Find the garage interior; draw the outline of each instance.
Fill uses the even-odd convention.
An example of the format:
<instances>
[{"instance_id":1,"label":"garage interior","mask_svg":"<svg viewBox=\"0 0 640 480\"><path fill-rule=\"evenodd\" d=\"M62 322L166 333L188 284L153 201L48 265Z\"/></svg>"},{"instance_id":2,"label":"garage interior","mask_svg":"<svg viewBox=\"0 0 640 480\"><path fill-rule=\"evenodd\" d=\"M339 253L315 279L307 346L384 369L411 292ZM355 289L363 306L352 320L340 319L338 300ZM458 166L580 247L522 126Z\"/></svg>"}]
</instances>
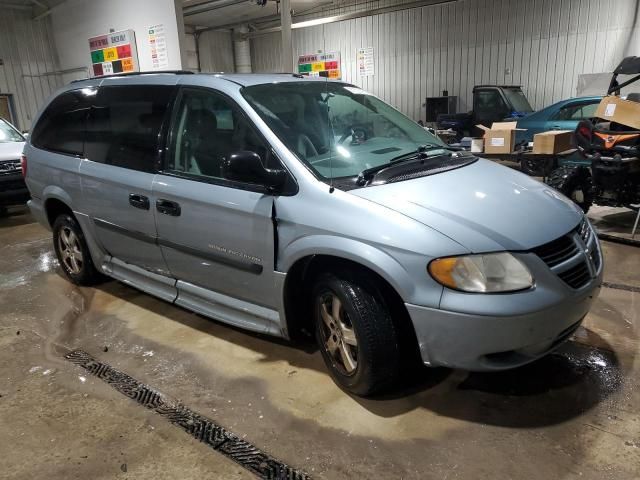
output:
<instances>
[{"instance_id":1,"label":"garage interior","mask_svg":"<svg viewBox=\"0 0 640 480\"><path fill-rule=\"evenodd\" d=\"M0 208L0 479L64 478L199 478L526 479L639 479L640 473L640 238L638 205L620 205L604 195L595 199L587 214L600 236L605 269L600 295L571 339L546 356L525 366L498 372L476 372L418 365L405 369L395 391L365 399L345 392L333 382L313 341L290 342L241 330L175 306L114 280L92 287L79 287L66 280L55 256L50 231L38 224L24 204ZM640 55L640 2L632 0L319 0L109 0L0 0L0 116L26 134L48 98L67 83L96 75L90 39L116 32L134 32L133 72L166 71L316 74L315 64L325 54L321 76L338 79L372 93L447 141L455 132L440 127L437 114L462 114L476 110L475 86L519 86L535 113L566 99L590 97L594 109L607 92L613 71L625 57ZM545 182L563 161L579 161L564 150L547 152L542 170L529 173ZM485 155L510 168L521 169L530 158L526 145L519 151ZM224 447L206 440L221 429L233 439ZM469 131L451 140L463 145L483 135ZM163 411L153 399L163 397L174 413ZM130 393L133 384L147 392L143 398ZM556 130L552 118L543 130ZM620 95L634 93L631 84Z\"/></svg>"}]
</instances>

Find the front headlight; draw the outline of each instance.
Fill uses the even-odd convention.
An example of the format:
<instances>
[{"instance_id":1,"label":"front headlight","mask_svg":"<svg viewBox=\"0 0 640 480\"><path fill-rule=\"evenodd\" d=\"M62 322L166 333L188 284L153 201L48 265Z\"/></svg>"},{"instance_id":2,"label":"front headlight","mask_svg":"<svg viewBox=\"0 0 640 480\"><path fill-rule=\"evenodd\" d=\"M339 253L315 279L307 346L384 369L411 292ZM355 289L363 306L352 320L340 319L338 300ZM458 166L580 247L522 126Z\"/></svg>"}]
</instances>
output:
<instances>
[{"instance_id":1,"label":"front headlight","mask_svg":"<svg viewBox=\"0 0 640 480\"><path fill-rule=\"evenodd\" d=\"M446 287L467 292L485 293L508 292L530 288L533 284L533 277L525 265L511 254L506 252L498 253L441 258L432 261L428 266L428 271L434 279Z\"/></svg>"}]
</instances>

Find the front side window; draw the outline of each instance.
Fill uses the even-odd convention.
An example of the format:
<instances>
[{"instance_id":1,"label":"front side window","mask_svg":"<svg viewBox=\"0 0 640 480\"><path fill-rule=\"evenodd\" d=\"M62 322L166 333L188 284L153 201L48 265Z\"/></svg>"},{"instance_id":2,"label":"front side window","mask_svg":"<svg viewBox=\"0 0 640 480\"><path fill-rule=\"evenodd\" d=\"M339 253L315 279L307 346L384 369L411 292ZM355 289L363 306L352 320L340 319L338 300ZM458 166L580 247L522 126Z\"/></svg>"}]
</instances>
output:
<instances>
[{"instance_id":1,"label":"front side window","mask_svg":"<svg viewBox=\"0 0 640 480\"><path fill-rule=\"evenodd\" d=\"M265 143L256 133L254 128L231 100L211 90L186 88L181 92L173 118L170 146L167 163L167 170L208 178L223 179L222 162L232 153L242 151L251 151L258 154L266 168L279 168L280 164Z\"/></svg>"},{"instance_id":2,"label":"front side window","mask_svg":"<svg viewBox=\"0 0 640 480\"><path fill-rule=\"evenodd\" d=\"M376 97L356 87L335 82L302 81L258 85L242 88L242 94L269 127L289 149L318 175L326 179L356 176L364 170L382 166L400 157L423 147L435 148L434 153L442 153L445 146L441 141L414 122Z\"/></svg>"},{"instance_id":3,"label":"front side window","mask_svg":"<svg viewBox=\"0 0 640 480\"><path fill-rule=\"evenodd\" d=\"M515 112L524 113L532 112L533 110L524 94L520 89L510 88L505 88L504 93L507 99Z\"/></svg>"},{"instance_id":4,"label":"front side window","mask_svg":"<svg viewBox=\"0 0 640 480\"><path fill-rule=\"evenodd\" d=\"M101 87L96 101L88 120L85 149L86 157L92 161L145 172L154 172L157 166L160 131L171 99L174 91L174 87L153 85L139 85L134 86L113 86Z\"/></svg>"},{"instance_id":5,"label":"front side window","mask_svg":"<svg viewBox=\"0 0 640 480\"><path fill-rule=\"evenodd\" d=\"M31 142L35 147L54 152L79 156L83 155L84 134L87 116L96 90L91 88L84 88L61 94L51 102L41 116L32 132Z\"/></svg>"},{"instance_id":6,"label":"front side window","mask_svg":"<svg viewBox=\"0 0 640 480\"><path fill-rule=\"evenodd\" d=\"M4 119L0 118L0 143L17 142L24 142L24 137L14 128L7 122Z\"/></svg>"}]
</instances>

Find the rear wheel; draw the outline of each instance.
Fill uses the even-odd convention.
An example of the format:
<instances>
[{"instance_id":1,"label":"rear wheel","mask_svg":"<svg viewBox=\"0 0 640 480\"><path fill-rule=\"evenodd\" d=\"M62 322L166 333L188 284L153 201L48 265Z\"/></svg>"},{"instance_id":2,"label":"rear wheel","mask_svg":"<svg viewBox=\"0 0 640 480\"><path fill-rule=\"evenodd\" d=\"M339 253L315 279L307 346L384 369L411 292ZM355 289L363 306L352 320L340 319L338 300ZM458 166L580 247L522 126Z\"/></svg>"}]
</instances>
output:
<instances>
[{"instance_id":1,"label":"rear wheel","mask_svg":"<svg viewBox=\"0 0 640 480\"><path fill-rule=\"evenodd\" d=\"M321 352L332 377L337 383L351 393L364 396L389 388L397 377L400 369L400 356L398 334L389 311L377 289L363 275L356 272L348 272L337 275L325 273L319 277L313 289L313 301L316 337Z\"/></svg>"},{"instance_id":2,"label":"rear wheel","mask_svg":"<svg viewBox=\"0 0 640 480\"><path fill-rule=\"evenodd\" d=\"M576 203L586 214L593 203L593 186L590 172L585 167L566 165L558 168L552 172L547 181L547 184L562 193Z\"/></svg>"},{"instance_id":3,"label":"rear wheel","mask_svg":"<svg viewBox=\"0 0 640 480\"><path fill-rule=\"evenodd\" d=\"M89 250L82 231L77 221L72 215L66 213L58 216L54 222L53 227L53 232L54 248L60 265L64 273L73 283L86 286L96 284L105 277L97 271L92 261Z\"/></svg>"}]
</instances>

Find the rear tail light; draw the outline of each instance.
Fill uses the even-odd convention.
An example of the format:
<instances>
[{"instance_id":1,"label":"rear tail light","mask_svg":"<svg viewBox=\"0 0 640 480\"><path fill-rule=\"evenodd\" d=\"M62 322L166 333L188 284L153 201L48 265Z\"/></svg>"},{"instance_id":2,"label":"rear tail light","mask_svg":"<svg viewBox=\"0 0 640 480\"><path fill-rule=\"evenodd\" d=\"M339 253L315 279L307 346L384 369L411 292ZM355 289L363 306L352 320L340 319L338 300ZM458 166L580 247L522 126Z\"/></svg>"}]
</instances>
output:
<instances>
[{"instance_id":1,"label":"rear tail light","mask_svg":"<svg viewBox=\"0 0 640 480\"><path fill-rule=\"evenodd\" d=\"M23 154L21 157L21 167L22 175L25 179L26 178L27 172L27 157Z\"/></svg>"},{"instance_id":2,"label":"rear tail light","mask_svg":"<svg viewBox=\"0 0 640 480\"><path fill-rule=\"evenodd\" d=\"M592 136L592 132L590 127L584 124L580 124L582 125L579 125L577 130L579 135L589 140L591 140Z\"/></svg>"}]
</instances>

